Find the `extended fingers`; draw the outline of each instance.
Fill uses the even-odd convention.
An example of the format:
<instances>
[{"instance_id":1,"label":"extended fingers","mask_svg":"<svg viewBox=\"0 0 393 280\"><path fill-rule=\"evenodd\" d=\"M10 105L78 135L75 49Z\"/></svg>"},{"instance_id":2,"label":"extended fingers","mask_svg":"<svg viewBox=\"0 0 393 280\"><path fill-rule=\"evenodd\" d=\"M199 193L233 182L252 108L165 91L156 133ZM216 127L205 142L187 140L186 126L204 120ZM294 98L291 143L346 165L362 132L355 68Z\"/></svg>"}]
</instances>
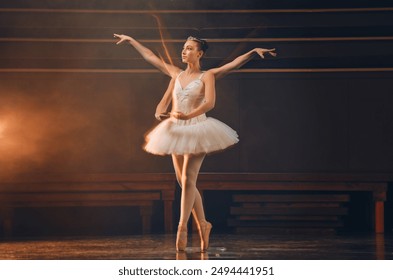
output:
<instances>
[{"instance_id":1,"label":"extended fingers","mask_svg":"<svg viewBox=\"0 0 393 280\"><path fill-rule=\"evenodd\" d=\"M274 48L272 49L270 49L268 50L269 54L275 57L277 54L275 51L277 50Z\"/></svg>"},{"instance_id":2,"label":"extended fingers","mask_svg":"<svg viewBox=\"0 0 393 280\"><path fill-rule=\"evenodd\" d=\"M275 57L277 55L275 51L275 48L271 49L261 49L258 53L263 59L264 57L264 53L268 53L272 56Z\"/></svg>"},{"instance_id":3,"label":"extended fingers","mask_svg":"<svg viewBox=\"0 0 393 280\"><path fill-rule=\"evenodd\" d=\"M119 45L118 44L122 43L125 39L123 35L115 34L113 34L114 38L116 38L121 39L115 44Z\"/></svg>"}]
</instances>

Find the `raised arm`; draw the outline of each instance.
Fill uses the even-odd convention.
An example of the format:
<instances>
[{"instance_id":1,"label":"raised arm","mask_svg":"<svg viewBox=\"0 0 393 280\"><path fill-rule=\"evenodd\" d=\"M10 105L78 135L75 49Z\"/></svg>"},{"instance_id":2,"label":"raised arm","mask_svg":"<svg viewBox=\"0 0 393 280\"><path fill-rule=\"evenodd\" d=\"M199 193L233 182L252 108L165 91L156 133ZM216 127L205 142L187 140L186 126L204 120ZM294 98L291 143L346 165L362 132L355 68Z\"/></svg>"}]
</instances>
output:
<instances>
[{"instance_id":1,"label":"raised arm","mask_svg":"<svg viewBox=\"0 0 393 280\"><path fill-rule=\"evenodd\" d=\"M173 78L177 76L177 75L181 70L177 67L173 65L166 63L158 57L149 49L144 46L132 37L125 35L114 34L114 37L119 39L118 43L117 41L117 45L118 45L124 42L127 42L137 50L147 62L151 64L161 71L165 74Z\"/></svg>"},{"instance_id":2,"label":"raised arm","mask_svg":"<svg viewBox=\"0 0 393 280\"><path fill-rule=\"evenodd\" d=\"M168 112L168 107L171 102L172 98L172 94L176 78L172 78L165 93L156 108L155 117L156 119L161 121L162 120L169 117L170 115Z\"/></svg>"},{"instance_id":3,"label":"raised arm","mask_svg":"<svg viewBox=\"0 0 393 280\"><path fill-rule=\"evenodd\" d=\"M253 58L255 54L257 54L262 58L264 58L264 54L267 53L275 57L276 55L275 49L270 49L256 48L244 54L239 56L232 61L220 67L215 68L208 70L210 71L214 74L216 79L222 78L230 72L234 70L238 69Z\"/></svg>"}]
</instances>

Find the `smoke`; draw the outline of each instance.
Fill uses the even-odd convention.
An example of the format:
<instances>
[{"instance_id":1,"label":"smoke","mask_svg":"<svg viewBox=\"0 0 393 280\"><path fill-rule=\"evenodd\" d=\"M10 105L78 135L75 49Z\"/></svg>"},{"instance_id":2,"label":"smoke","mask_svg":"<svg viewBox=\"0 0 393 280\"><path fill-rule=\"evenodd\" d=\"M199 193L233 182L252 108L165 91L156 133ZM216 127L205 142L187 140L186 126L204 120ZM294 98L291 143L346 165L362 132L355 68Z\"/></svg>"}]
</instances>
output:
<instances>
[{"instance_id":1,"label":"smoke","mask_svg":"<svg viewBox=\"0 0 393 280\"><path fill-rule=\"evenodd\" d=\"M73 106L75 99L63 95L57 92L46 94L44 98L21 92L5 92L2 90L0 98L0 160L1 170L0 172L2 177L14 176L22 172L32 172L42 170L56 162L56 166L60 166L67 163L70 159L80 153L80 145L74 145L75 138L69 136L76 134L90 125L90 120L81 112L76 110L77 106Z\"/></svg>"}]
</instances>

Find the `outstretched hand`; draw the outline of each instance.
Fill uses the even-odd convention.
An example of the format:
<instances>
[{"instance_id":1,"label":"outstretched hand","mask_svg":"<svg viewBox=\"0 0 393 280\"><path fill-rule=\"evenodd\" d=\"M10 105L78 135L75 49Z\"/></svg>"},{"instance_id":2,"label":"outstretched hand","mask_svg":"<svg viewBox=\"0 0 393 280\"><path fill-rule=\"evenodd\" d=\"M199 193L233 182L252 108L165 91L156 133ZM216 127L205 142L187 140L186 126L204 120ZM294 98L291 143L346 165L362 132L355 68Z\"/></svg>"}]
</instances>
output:
<instances>
[{"instance_id":1,"label":"outstretched hand","mask_svg":"<svg viewBox=\"0 0 393 280\"><path fill-rule=\"evenodd\" d=\"M276 57L277 55L275 51L275 48L271 49L256 48L255 50L258 55L262 58L265 58L264 55L266 53L270 54L271 56Z\"/></svg>"},{"instance_id":2,"label":"outstretched hand","mask_svg":"<svg viewBox=\"0 0 393 280\"><path fill-rule=\"evenodd\" d=\"M125 41L130 41L131 39L132 38L126 35L114 34L114 38L118 38L119 40L116 44L118 45Z\"/></svg>"}]
</instances>

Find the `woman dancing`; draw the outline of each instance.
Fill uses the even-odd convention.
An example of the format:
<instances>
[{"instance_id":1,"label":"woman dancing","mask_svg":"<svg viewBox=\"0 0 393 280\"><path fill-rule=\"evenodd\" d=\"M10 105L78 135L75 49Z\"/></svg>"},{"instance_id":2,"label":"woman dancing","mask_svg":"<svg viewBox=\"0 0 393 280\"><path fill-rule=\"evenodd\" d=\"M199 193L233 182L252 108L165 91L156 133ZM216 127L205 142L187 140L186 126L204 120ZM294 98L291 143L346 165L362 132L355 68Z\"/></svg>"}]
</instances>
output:
<instances>
[{"instance_id":1,"label":"woman dancing","mask_svg":"<svg viewBox=\"0 0 393 280\"><path fill-rule=\"evenodd\" d=\"M201 251L205 252L209 245L209 238L212 225L206 220L201 196L196 186L197 178L201 165L206 154L226 149L238 142L238 135L232 128L214 118L206 117L205 113L214 108L215 104L215 79L222 77L231 71L240 67L250 60L256 52L263 58L265 53L276 56L275 49L268 49L256 48L238 57L229 63L217 68L206 71L201 71L200 61L208 47L206 41L195 37L188 37L181 52L182 62L188 65L185 70L164 62L151 51L133 38L126 35L113 34L118 40L117 45L127 41L140 53L145 60L172 78L166 91L156 110L155 117L163 121L144 137L146 141L144 148L147 152L158 155L171 155L177 179L182 190L181 194L180 217L176 241L176 251L184 251L187 245L187 226L189 218L192 213L197 225L201 242ZM167 113L168 106L172 102L171 113Z\"/></svg>"}]
</instances>

